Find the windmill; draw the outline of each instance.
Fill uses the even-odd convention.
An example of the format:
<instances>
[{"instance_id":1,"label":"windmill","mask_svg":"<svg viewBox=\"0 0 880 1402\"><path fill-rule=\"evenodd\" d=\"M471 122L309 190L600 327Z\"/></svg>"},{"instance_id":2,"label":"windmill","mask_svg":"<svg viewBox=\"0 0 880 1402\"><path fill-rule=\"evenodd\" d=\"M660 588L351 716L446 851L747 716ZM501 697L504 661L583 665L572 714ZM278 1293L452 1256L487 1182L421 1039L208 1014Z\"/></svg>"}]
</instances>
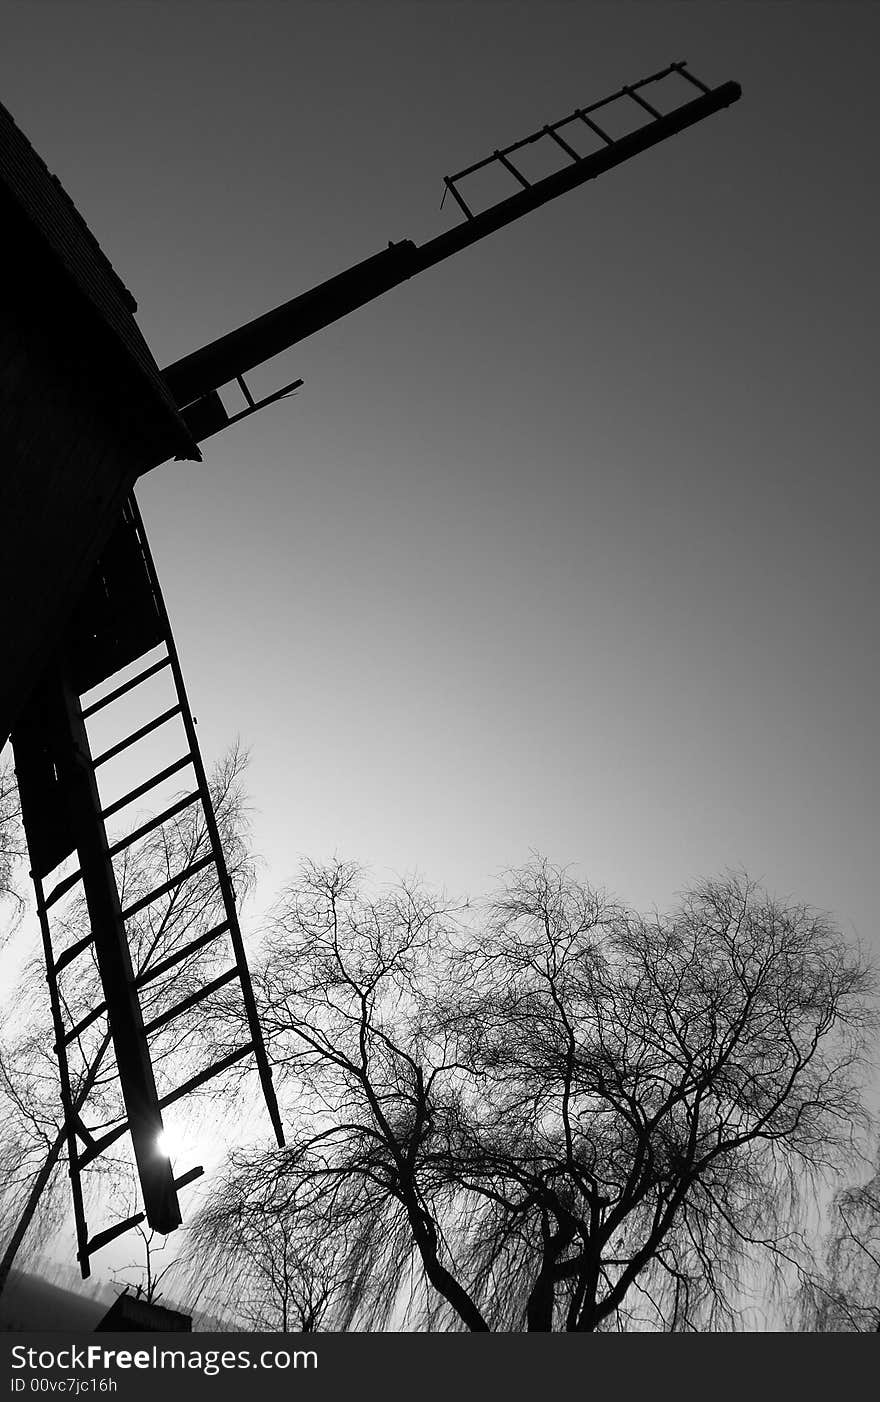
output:
<instances>
[{"instance_id":1,"label":"windmill","mask_svg":"<svg viewBox=\"0 0 880 1402\"><path fill-rule=\"evenodd\" d=\"M163 1111L247 1057L254 1057L266 1106L279 1145L283 1144L282 1126L247 965L236 904L178 656L141 516L131 488L138 473L173 453L197 457L196 444L295 392L301 379L256 400L245 378L253 369L356 309L547 203L736 102L741 90L733 81L709 88L679 61L555 121L444 179L444 191L460 214L458 223L420 246L405 238L166 367L161 373L118 314L107 276L96 294L85 246L72 221L60 241L51 190L35 212L43 235L67 259L82 290L127 341L129 356L160 409L163 431L144 453L141 466L115 473L109 493L97 496L102 524L68 569L63 583L77 595L72 609L46 606L45 644L38 659L22 648L18 692L9 704L13 747L45 959L58 1065L80 1266L85 1277L92 1254L143 1219L164 1234L181 1223L178 1191L203 1171L197 1164L178 1177L163 1146ZM152 1036L223 989L238 990L246 1035L240 1043L172 1088L158 1090L150 1049ZM154 903L171 897L205 875L215 886L220 919L150 967L135 968L130 950L129 923ZM194 809L201 812L206 842L196 858L129 903L121 896L116 864L134 846ZM81 1175L125 1135L130 1136L143 1198L143 1211L89 1235ZM88 1096L71 1079L68 1051L98 1026L108 1028L124 1106L114 1122L99 1129L88 1120ZM183 752L109 801L100 789L104 767L147 737L177 727ZM228 968L146 1017L142 999L147 986L186 967L215 942L229 943ZM91 736L94 722L144 695L160 676L171 684L171 704L96 752ZM72 1020L64 986L84 957L95 960L103 996ZM476 209L468 181L493 165L511 182L511 194L488 208ZM179 778L188 783L158 810L117 836L107 826ZM562 160L563 165L533 182L517 164L517 153L539 144ZM73 890L82 893L88 912L88 930L71 941L57 915ZM609 135L606 115L623 106L637 114L637 125L624 136ZM230 415L219 391L234 382L244 397L245 409ZM18 168L29 159L13 144L8 167L26 194L30 189ZM687 98L669 107L670 80ZM23 530L32 517L20 509Z\"/></svg>"}]
</instances>

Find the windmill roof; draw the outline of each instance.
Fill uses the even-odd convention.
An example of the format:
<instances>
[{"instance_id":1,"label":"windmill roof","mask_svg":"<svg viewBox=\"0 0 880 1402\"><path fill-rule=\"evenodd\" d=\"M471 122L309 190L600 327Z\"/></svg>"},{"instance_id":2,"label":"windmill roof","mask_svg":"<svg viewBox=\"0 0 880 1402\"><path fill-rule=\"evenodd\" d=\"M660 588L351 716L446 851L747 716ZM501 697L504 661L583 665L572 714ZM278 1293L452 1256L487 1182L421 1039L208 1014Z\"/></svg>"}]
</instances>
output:
<instances>
[{"instance_id":1,"label":"windmill roof","mask_svg":"<svg viewBox=\"0 0 880 1402\"><path fill-rule=\"evenodd\" d=\"M177 1310L149 1302L126 1292L119 1295L96 1326L96 1332L125 1331L191 1332L192 1317Z\"/></svg>"}]
</instances>

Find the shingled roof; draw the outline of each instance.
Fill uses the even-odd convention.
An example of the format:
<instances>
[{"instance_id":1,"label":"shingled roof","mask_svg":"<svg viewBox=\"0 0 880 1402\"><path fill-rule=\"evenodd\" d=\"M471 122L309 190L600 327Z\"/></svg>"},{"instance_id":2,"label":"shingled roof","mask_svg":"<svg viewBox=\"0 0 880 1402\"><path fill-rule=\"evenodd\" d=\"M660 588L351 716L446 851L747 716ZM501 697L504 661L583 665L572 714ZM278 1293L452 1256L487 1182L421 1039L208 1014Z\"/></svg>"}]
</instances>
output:
<instances>
[{"instance_id":1,"label":"shingled roof","mask_svg":"<svg viewBox=\"0 0 880 1402\"><path fill-rule=\"evenodd\" d=\"M151 409L162 421L163 436L171 432L172 451L177 457L198 460L201 455L183 420L133 316L137 305L130 291L124 285L57 177L51 173L7 110L0 103L0 190L5 190L66 278L87 300L151 398Z\"/></svg>"}]
</instances>

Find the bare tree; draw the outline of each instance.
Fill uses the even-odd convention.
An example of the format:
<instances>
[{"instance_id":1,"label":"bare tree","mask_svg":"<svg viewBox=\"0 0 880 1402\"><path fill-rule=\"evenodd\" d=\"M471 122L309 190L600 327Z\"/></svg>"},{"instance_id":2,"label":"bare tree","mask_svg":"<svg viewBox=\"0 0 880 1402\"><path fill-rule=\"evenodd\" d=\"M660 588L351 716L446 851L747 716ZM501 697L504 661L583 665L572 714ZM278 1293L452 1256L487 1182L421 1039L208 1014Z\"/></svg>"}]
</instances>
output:
<instances>
[{"instance_id":1,"label":"bare tree","mask_svg":"<svg viewBox=\"0 0 880 1402\"><path fill-rule=\"evenodd\" d=\"M187 1250L178 1272L187 1286L189 1306L220 1310L234 1317L236 1327L256 1332L313 1332L327 1326L340 1317L357 1282L350 1269L352 1254L338 1218L325 1223L327 1230L319 1231L316 1214L311 1214L306 1225L296 1211L290 1211L283 1184L269 1180L259 1187L254 1184L247 1155L238 1160L233 1156L233 1168L220 1188L213 1192L187 1232Z\"/></svg>"},{"instance_id":2,"label":"bare tree","mask_svg":"<svg viewBox=\"0 0 880 1402\"><path fill-rule=\"evenodd\" d=\"M55 1170L66 1155L66 1133L61 1116L57 1071L40 967L36 958L25 972L18 1003L28 1009L30 1029L0 1052L0 1096L5 1102L5 1142L18 1167L0 1202L8 1239L0 1267L0 1292L39 1207L46 1210L46 1229L54 1222L47 1193L55 1180ZM127 923L134 976L159 968L171 955L222 919L220 891L209 867L143 909ZM208 837L200 807L192 807L122 852L115 867L122 905L131 905L208 851ZM105 1011L81 1031L68 1047L74 1112L80 1115L88 1104L91 1131L99 1131L124 1113ZM240 896L245 895L254 879L242 778L248 755L236 745L215 768L210 787L229 872ZM192 1014L178 1017L151 1035L151 1054L160 1095L182 1074L189 1057L198 1055L204 1043L203 1020L213 1016L209 1001ZM198 950L145 985L140 993L146 1021L203 986L218 959L229 959L215 944ZM68 1027L76 1027L103 999L92 946L66 970L59 988ZM82 893L72 899L61 925L66 944L73 944L88 927L88 912ZM87 1172L88 1179L116 1166L113 1156L101 1156Z\"/></svg>"},{"instance_id":3,"label":"bare tree","mask_svg":"<svg viewBox=\"0 0 880 1402\"><path fill-rule=\"evenodd\" d=\"M24 908L24 904L17 878L18 870L25 856L25 846L22 828L18 792L11 760L8 753L0 755L0 950L4 946L18 923Z\"/></svg>"},{"instance_id":4,"label":"bare tree","mask_svg":"<svg viewBox=\"0 0 880 1402\"><path fill-rule=\"evenodd\" d=\"M694 1328L731 1320L743 1262L798 1265L806 1250L798 1207L803 1188L848 1154L863 1113L858 1092L861 1047L869 1021L870 976L828 920L802 907L779 905L738 876L702 884L667 918L636 917L538 859L510 876L485 919L466 925L416 884L371 899L352 865L308 866L280 903L261 979L264 1025L277 1077L288 1088L295 1128L285 1152L240 1156L226 1193L253 1207L262 1201L306 1239L336 1236L350 1290L331 1328L395 1326L578 1331L635 1327Z\"/></svg>"},{"instance_id":5,"label":"bare tree","mask_svg":"<svg viewBox=\"0 0 880 1402\"><path fill-rule=\"evenodd\" d=\"M138 1224L135 1229L140 1241L143 1260L140 1264L127 1266L114 1273L114 1279L125 1285L125 1293L133 1292L135 1298L142 1299L147 1303L157 1303L161 1294L159 1287L175 1263L170 1262L161 1268L157 1267L156 1257L167 1249L168 1237L162 1237L157 1240L157 1234L151 1229ZM134 1282L127 1279L133 1272L137 1277Z\"/></svg>"},{"instance_id":6,"label":"bare tree","mask_svg":"<svg viewBox=\"0 0 880 1402\"><path fill-rule=\"evenodd\" d=\"M826 1239L822 1269L805 1280L798 1297L798 1324L801 1329L814 1332L880 1332L880 1165L879 1161L869 1181L850 1185L836 1194L830 1208L831 1226Z\"/></svg>"}]
</instances>

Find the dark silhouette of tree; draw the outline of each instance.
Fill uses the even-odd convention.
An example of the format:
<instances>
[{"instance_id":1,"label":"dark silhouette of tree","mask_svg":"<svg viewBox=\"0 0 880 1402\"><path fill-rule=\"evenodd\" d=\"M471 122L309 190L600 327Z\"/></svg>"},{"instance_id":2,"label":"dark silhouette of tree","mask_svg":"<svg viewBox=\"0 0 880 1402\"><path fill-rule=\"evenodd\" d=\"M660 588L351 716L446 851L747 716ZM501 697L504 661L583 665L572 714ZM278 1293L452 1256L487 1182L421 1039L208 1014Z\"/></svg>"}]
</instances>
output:
<instances>
[{"instance_id":1,"label":"dark silhouette of tree","mask_svg":"<svg viewBox=\"0 0 880 1402\"><path fill-rule=\"evenodd\" d=\"M36 955L26 969L16 999L29 1027L0 1049L0 1098L4 1112L0 1154L16 1164L0 1195L0 1217L7 1242L0 1265L0 1292L39 1208L45 1232L53 1229L61 1201L50 1201L54 1187L63 1202L65 1190L55 1171L66 1156L66 1136L62 1121L57 1068L41 963ZM135 976L157 966L223 917L221 898L212 868L206 868L130 919L127 926ZM209 850L202 810L195 805L121 853L114 865L123 906L132 904ZM90 1129L97 1132L124 1113L105 1011L68 1046L74 1111L87 1107ZM229 873L241 899L253 883L253 863L249 848L247 812L242 778L248 755L236 744L215 768L210 786ZM159 1094L185 1077L185 1066L203 1052L203 1024L215 1014L210 999L151 1034L150 1047ZM229 962L222 940L197 951L144 986L140 995L146 1021L203 986L219 961ZM104 999L92 946L65 971L59 987L67 1026L74 1027ZM56 922L63 947L76 941L88 928L89 916L81 890ZM124 1174L129 1164L111 1151L85 1169L84 1184L99 1187L104 1172ZM205 1094L220 1094L216 1085Z\"/></svg>"},{"instance_id":2,"label":"dark silhouette of tree","mask_svg":"<svg viewBox=\"0 0 880 1402\"><path fill-rule=\"evenodd\" d=\"M142 1225L137 1225L134 1229L140 1239L142 1263L125 1267L114 1273L114 1279L125 1285L125 1293L133 1293L136 1299L142 1299L147 1303L157 1303L161 1295L159 1287L174 1265L172 1261L159 1269L155 1258L166 1250L168 1245L168 1236L157 1239L155 1231ZM137 1279L133 1282L125 1277L136 1274Z\"/></svg>"},{"instance_id":3,"label":"dark silhouette of tree","mask_svg":"<svg viewBox=\"0 0 880 1402\"><path fill-rule=\"evenodd\" d=\"M351 1273L352 1251L338 1219L326 1222L327 1231L317 1232L317 1217L311 1213L307 1231L298 1213L287 1210L284 1185L270 1181L256 1189L245 1156L240 1177L234 1164L220 1191L213 1192L187 1232L186 1255L179 1273L188 1288L188 1306L233 1313L236 1327L255 1332L314 1332L345 1310L350 1293L357 1288L357 1272Z\"/></svg>"},{"instance_id":4,"label":"dark silhouette of tree","mask_svg":"<svg viewBox=\"0 0 880 1402\"><path fill-rule=\"evenodd\" d=\"M18 923L24 908L24 904L18 880L18 870L26 854L17 785L10 756L8 752L0 755L0 950L4 947Z\"/></svg>"},{"instance_id":5,"label":"dark silhouette of tree","mask_svg":"<svg viewBox=\"0 0 880 1402\"><path fill-rule=\"evenodd\" d=\"M861 1045L868 1025L869 974L829 921L805 908L774 903L745 878L732 876L698 886L669 918L635 916L540 859L511 874L484 920L465 920L413 882L373 899L351 865L309 866L279 904L260 980L265 1033L294 1124L286 1151L240 1154L221 1198L228 1208L269 1212L300 1240L335 1241L348 1291L325 1316L325 1326L559 1330L715 1327L731 1319L743 1263L796 1264L807 1249L797 1210L803 1188L849 1152L853 1128L863 1116L858 1090ZM203 1232L198 1269L208 1269L211 1231Z\"/></svg>"},{"instance_id":6,"label":"dark silhouette of tree","mask_svg":"<svg viewBox=\"0 0 880 1402\"><path fill-rule=\"evenodd\" d=\"M799 1293L798 1306L798 1324L801 1329L816 1332L880 1332L880 1162L880 1158L869 1181L850 1185L835 1195L830 1208L831 1225L825 1243L823 1268L805 1281Z\"/></svg>"}]
</instances>

